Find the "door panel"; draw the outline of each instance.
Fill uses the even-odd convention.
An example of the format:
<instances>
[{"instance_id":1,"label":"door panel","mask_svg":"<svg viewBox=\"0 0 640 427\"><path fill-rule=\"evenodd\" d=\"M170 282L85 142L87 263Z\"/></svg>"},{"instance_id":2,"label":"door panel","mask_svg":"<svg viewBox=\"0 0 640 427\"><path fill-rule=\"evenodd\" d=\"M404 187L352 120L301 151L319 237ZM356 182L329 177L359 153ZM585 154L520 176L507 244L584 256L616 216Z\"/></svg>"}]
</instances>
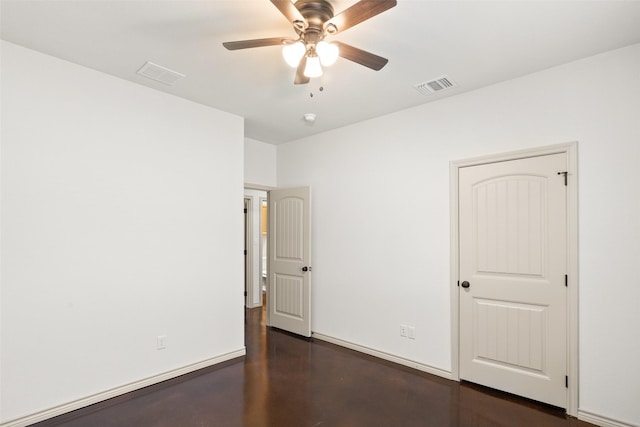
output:
<instances>
[{"instance_id":1,"label":"door panel","mask_svg":"<svg viewBox=\"0 0 640 427\"><path fill-rule=\"evenodd\" d=\"M474 328L473 332L477 339L477 344L474 354L475 360L518 369L523 369L543 374L544 344L546 340L545 313L546 307L537 305L486 300L475 298L473 308Z\"/></svg>"},{"instance_id":2,"label":"door panel","mask_svg":"<svg viewBox=\"0 0 640 427\"><path fill-rule=\"evenodd\" d=\"M460 377L464 379L562 407L566 406L565 376L566 372L566 190L563 177L556 173L566 170L566 154L550 155L461 168L459 174L460 281L469 281L470 287L460 289Z\"/></svg>"},{"instance_id":3,"label":"door panel","mask_svg":"<svg viewBox=\"0 0 640 427\"><path fill-rule=\"evenodd\" d=\"M311 336L310 320L311 292L310 294L311 272L309 267L310 257L310 230L309 187L295 189L273 190L269 193L270 225L270 243L269 256L270 260L269 277L269 286L267 304L269 312L269 325L275 327L307 337Z\"/></svg>"},{"instance_id":4,"label":"door panel","mask_svg":"<svg viewBox=\"0 0 640 427\"><path fill-rule=\"evenodd\" d=\"M302 320L304 314L303 310L304 282L303 277L286 275L275 273L275 309L276 313L293 317Z\"/></svg>"},{"instance_id":5,"label":"door panel","mask_svg":"<svg viewBox=\"0 0 640 427\"><path fill-rule=\"evenodd\" d=\"M276 241L274 255L276 260L280 261L303 262L304 258L304 229L303 225L305 212L304 207L305 199L297 196L286 196L279 199L274 207L275 228L276 232L275 237Z\"/></svg>"}]
</instances>

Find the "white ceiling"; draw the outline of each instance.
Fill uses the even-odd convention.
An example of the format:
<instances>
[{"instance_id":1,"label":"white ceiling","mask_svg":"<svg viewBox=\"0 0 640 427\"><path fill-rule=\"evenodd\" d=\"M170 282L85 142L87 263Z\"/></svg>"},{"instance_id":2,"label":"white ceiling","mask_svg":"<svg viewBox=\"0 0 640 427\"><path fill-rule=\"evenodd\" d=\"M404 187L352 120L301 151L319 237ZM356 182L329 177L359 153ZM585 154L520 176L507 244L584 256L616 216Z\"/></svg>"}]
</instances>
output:
<instances>
[{"instance_id":1,"label":"white ceiling","mask_svg":"<svg viewBox=\"0 0 640 427\"><path fill-rule=\"evenodd\" d=\"M165 1L161 0L107 1L59 1L1 0L2 39L128 80L244 117L246 137L265 142L278 144L471 90L602 52L640 42L640 1L449 1L399 0L396 7L337 35L335 39L388 58L388 65L378 73L342 58L322 76L307 85L293 86L294 70L285 65L277 46L227 52L222 46L223 41L295 35L286 20L268 0ZM139 76L135 73L147 60L187 75L172 87ZM412 86L447 75L458 86L433 95L422 95ZM332 0L336 14L352 5L356 0ZM303 120L304 113L315 113L318 117L312 126Z\"/></svg>"}]
</instances>

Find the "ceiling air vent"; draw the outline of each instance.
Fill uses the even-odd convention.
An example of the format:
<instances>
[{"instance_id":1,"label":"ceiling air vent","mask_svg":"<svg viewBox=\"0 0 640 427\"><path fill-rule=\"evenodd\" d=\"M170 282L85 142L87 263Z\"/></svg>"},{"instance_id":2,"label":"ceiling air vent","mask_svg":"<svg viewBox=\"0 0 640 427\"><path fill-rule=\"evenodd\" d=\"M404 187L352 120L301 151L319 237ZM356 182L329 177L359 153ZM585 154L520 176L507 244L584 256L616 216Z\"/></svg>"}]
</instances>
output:
<instances>
[{"instance_id":1,"label":"ceiling air vent","mask_svg":"<svg viewBox=\"0 0 640 427\"><path fill-rule=\"evenodd\" d=\"M147 62L137 71L137 75L138 74L151 79L168 85L172 85L178 80L186 76L185 75L153 63L151 62Z\"/></svg>"},{"instance_id":2,"label":"ceiling air vent","mask_svg":"<svg viewBox=\"0 0 640 427\"><path fill-rule=\"evenodd\" d=\"M453 87L457 85L450 78L446 77L442 77L430 81L415 85L414 88L419 92L426 95L441 91Z\"/></svg>"}]
</instances>

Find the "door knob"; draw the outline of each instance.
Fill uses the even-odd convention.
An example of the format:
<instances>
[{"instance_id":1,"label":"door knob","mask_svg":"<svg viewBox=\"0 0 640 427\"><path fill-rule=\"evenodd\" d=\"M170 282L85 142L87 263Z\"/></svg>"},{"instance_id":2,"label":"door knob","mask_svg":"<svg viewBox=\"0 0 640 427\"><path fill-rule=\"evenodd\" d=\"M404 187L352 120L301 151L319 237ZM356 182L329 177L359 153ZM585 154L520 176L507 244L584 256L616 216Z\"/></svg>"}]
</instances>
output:
<instances>
[{"instance_id":1,"label":"door knob","mask_svg":"<svg viewBox=\"0 0 640 427\"><path fill-rule=\"evenodd\" d=\"M302 270L303 272L312 271L312 268L310 267L305 266L301 268L303 269Z\"/></svg>"},{"instance_id":2,"label":"door knob","mask_svg":"<svg viewBox=\"0 0 640 427\"><path fill-rule=\"evenodd\" d=\"M462 287L465 288L465 289L470 287L470 283L467 281L463 281L461 284Z\"/></svg>"}]
</instances>

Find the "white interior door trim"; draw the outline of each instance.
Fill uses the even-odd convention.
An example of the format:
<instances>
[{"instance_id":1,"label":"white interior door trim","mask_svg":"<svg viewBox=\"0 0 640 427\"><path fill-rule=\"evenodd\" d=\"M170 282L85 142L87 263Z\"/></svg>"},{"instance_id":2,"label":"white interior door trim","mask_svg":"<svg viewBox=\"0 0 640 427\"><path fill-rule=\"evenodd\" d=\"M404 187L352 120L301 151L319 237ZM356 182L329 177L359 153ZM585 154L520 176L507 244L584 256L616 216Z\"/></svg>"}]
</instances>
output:
<instances>
[{"instance_id":1,"label":"white interior door trim","mask_svg":"<svg viewBox=\"0 0 640 427\"><path fill-rule=\"evenodd\" d=\"M567 183L567 258L568 262L567 325L567 368L569 379L566 412L572 416L578 416L579 369L578 364L578 286L579 282L578 259L578 221L577 142L571 142L562 144L516 151L450 162L450 263L451 345L451 378L460 381L459 368L459 288L457 284L459 276L458 181L458 170L462 167L492 163L559 153L566 153L568 178Z\"/></svg>"},{"instance_id":2,"label":"white interior door trim","mask_svg":"<svg viewBox=\"0 0 640 427\"><path fill-rule=\"evenodd\" d=\"M268 186L259 184L245 183L244 185L244 189L254 190L267 191L267 192L273 189L276 189L276 187Z\"/></svg>"},{"instance_id":3,"label":"white interior door trim","mask_svg":"<svg viewBox=\"0 0 640 427\"><path fill-rule=\"evenodd\" d=\"M244 213L245 217L245 265L245 307L252 308L253 306L253 231L253 197L244 197L244 204L246 212Z\"/></svg>"}]
</instances>

